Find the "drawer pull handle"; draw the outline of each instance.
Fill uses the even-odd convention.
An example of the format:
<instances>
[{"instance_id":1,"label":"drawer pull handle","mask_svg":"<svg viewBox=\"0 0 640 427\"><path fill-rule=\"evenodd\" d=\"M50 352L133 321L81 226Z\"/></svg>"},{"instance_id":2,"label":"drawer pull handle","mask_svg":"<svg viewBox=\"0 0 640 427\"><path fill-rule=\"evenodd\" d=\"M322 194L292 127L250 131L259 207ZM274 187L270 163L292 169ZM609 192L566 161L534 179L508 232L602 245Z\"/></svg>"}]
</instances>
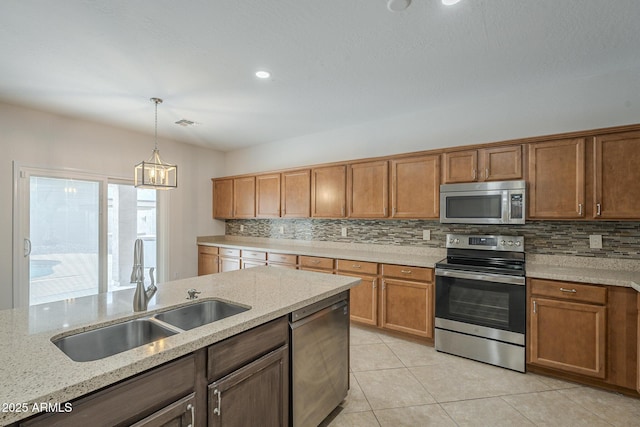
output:
<instances>
[{"instance_id":1,"label":"drawer pull handle","mask_svg":"<svg viewBox=\"0 0 640 427\"><path fill-rule=\"evenodd\" d=\"M309 261L313 264L317 264L316 265L320 263L320 261L318 260L311 260Z\"/></svg>"},{"instance_id":2,"label":"drawer pull handle","mask_svg":"<svg viewBox=\"0 0 640 427\"><path fill-rule=\"evenodd\" d=\"M352 268L360 269L361 267L362 266L358 264L354 264L353 263Z\"/></svg>"},{"instance_id":3,"label":"drawer pull handle","mask_svg":"<svg viewBox=\"0 0 640 427\"><path fill-rule=\"evenodd\" d=\"M577 293L576 289L566 289L561 287L560 290L561 292L570 293Z\"/></svg>"},{"instance_id":4,"label":"drawer pull handle","mask_svg":"<svg viewBox=\"0 0 640 427\"><path fill-rule=\"evenodd\" d=\"M410 270L401 270L401 273L406 274L412 274L412 271Z\"/></svg>"},{"instance_id":5,"label":"drawer pull handle","mask_svg":"<svg viewBox=\"0 0 640 427\"><path fill-rule=\"evenodd\" d=\"M190 427L195 426L195 406L191 404L188 404L186 408L191 414L191 423L186 427Z\"/></svg>"},{"instance_id":6,"label":"drawer pull handle","mask_svg":"<svg viewBox=\"0 0 640 427\"><path fill-rule=\"evenodd\" d=\"M213 395L217 395L217 406L218 407L214 408L213 413L219 416L220 418L221 414L221 409L220 411L221 403L221 392L217 389L215 389L213 393L215 394Z\"/></svg>"}]
</instances>

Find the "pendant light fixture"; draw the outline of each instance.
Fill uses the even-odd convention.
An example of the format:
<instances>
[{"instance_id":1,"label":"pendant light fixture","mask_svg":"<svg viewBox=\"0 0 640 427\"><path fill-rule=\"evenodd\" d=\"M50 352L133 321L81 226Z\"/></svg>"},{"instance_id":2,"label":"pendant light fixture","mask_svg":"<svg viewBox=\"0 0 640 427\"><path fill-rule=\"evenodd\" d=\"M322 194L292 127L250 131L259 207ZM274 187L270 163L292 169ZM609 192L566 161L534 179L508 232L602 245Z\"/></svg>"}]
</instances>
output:
<instances>
[{"instance_id":1,"label":"pendant light fixture","mask_svg":"<svg viewBox=\"0 0 640 427\"><path fill-rule=\"evenodd\" d=\"M157 111L158 105L164 101L159 98L151 98L150 100L155 103L155 135L154 133L155 146L152 155L147 161L143 161L135 166L134 175L135 183L135 187L141 188L158 189L172 189L177 188L177 165L165 163L161 160L157 144Z\"/></svg>"}]
</instances>

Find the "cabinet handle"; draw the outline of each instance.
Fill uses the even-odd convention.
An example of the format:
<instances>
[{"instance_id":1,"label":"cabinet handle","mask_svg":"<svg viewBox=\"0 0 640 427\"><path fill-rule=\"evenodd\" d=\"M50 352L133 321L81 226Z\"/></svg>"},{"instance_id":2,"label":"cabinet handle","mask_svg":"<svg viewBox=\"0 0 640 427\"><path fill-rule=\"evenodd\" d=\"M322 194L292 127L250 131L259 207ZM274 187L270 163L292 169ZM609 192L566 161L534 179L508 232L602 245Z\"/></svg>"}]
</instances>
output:
<instances>
[{"instance_id":1,"label":"cabinet handle","mask_svg":"<svg viewBox=\"0 0 640 427\"><path fill-rule=\"evenodd\" d=\"M487 168L485 168L485 177L483 178L488 179L489 177L489 169Z\"/></svg>"},{"instance_id":2,"label":"cabinet handle","mask_svg":"<svg viewBox=\"0 0 640 427\"><path fill-rule=\"evenodd\" d=\"M387 214L387 209L385 206L383 209L383 214L386 218Z\"/></svg>"},{"instance_id":3,"label":"cabinet handle","mask_svg":"<svg viewBox=\"0 0 640 427\"><path fill-rule=\"evenodd\" d=\"M601 216L601 204L599 203L596 204L597 212L597 216Z\"/></svg>"},{"instance_id":4,"label":"cabinet handle","mask_svg":"<svg viewBox=\"0 0 640 427\"><path fill-rule=\"evenodd\" d=\"M583 214L583 205L581 202L578 206L578 212L579 216L582 216Z\"/></svg>"},{"instance_id":5,"label":"cabinet handle","mask_svg":"<svg viewBox=\"0 0 640 427\"><path fill-rule=\"evenodd\" d=\"M213 413L219 416L220 418L221 414L221 408L220 410L221 404L221 392L217 389L215 389L213 393L215 394L213 395L217 395L217 406L218 407L214 408Z\"/></svg>"},{"instance_id":6,"label":"cabinet handle","mask_svg":"<svg viewBox=\"0 0 640 427\"><path fill-rule=\"evenodd\" d=\"M535 314L537 311L536 302L534 299L533 304L533 313Z\"/></svg>"},{"instance_id":7,"label":"cabinet handle","mask_svg":"<svg viewBox=\"0 0 640 427\"><path fill-rule=\"evenodd\" d=\"M472 180L475 180L476 178L477 173L476 169L472 169Z\"/></svg>"},{"instance_id":8,"label":"cabinet handle","mask_svg":"<svg viewBox=\"0 0 640 427\"><path fill-rule=\"evenodd\" d=\"M560 290L561 292L570 293L577 293L576 289L566 289L561 287Z\"/></svg>"},{"instance_id":9,"label":"cabinet handle","mask_svg":"<svg viewBox=\"0 0 640 427\"><path fill-rule=\"evenodd\" d=\"M316 265L320 263L320 261L318 260L310 260L310 263L315 264L316 264Z\"/></svg>"},{"instance_id":10,"label":"cabinet handle","mask_svg":"<svg viewBox=\"0 0 640 427\"><path fill-rule=\"evenodd\" d=\"M191 412L191 423L186 427L191 427L195 426L195 406L191 404L188 404L186 408L187 410Z\"/></svg>"},{"instance_id":11,"label":"cabinet handle","mask_svg":"<svg viewBox=\"0 0 640 427\"><path fill-rule=\"evenodd\" d=\"M353 263L352 268L360 269L361 267L362 266L358 264L354 264Z\"/></svg>"},{"instance_id":12,"label":"cabinet handle","mask_svg":"<svg viewBox=\"0 0 640 427\"><path fill-rule=\"evenodd\" d=\"M412 274L412 271L410 270L401 270L401 273L406 274Z\"/></svg>"}]
</instances>

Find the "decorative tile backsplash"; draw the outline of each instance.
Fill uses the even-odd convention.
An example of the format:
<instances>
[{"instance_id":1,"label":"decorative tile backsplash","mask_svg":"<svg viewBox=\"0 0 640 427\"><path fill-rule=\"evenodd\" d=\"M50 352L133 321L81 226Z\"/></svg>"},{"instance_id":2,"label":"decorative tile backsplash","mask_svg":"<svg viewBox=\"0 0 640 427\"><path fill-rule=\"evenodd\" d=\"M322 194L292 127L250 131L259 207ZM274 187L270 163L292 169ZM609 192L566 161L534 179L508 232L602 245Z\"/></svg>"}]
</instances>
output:
<instances>
[{"instance_id":1,"label":"decorative tile backsplash","mask_svg":"<svg viewBox=\"0 0 640 427\"><path fill-rule=\"evenodd\" d=\"M262 219L226 220L226 235L236 236L335 242L414 246L444 248L446 233L521 235L525 236L525 248L528 253L551 255L572 255L584 257L601 257L635 259L640 260L640 222L617 222L535 221L531 221L524 225L496 226L454 224L442 224L437 221L415 220L362 220L340 219ZM589 249L589 237L592 234L602 235L602 249ZM423 240L423 230L431 230L431 240ZM347 237L341 237L342 228L347 228Z\"/></svg>"}]
</instances>

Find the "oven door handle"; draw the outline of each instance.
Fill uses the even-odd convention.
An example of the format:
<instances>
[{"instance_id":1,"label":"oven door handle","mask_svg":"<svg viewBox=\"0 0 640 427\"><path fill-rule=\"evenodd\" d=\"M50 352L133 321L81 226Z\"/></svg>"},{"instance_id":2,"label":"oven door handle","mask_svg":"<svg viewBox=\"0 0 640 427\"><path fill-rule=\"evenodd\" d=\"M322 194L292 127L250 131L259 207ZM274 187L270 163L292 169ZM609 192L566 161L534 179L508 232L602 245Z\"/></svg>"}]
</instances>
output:
<instances>
[{"instance_id":1,"label":"oven door handle","mask_svg":"<svg viewBox=\"0 0 640 427\"><path fill-rule=\"evenodd\" d=\"M518 285L525 285L525 277L489 274L483 273L467 272L456 270L452 270L437 268L435 272L436 276L440 276L456 278L491 282Z\"/></svg>"}]
</instances>

